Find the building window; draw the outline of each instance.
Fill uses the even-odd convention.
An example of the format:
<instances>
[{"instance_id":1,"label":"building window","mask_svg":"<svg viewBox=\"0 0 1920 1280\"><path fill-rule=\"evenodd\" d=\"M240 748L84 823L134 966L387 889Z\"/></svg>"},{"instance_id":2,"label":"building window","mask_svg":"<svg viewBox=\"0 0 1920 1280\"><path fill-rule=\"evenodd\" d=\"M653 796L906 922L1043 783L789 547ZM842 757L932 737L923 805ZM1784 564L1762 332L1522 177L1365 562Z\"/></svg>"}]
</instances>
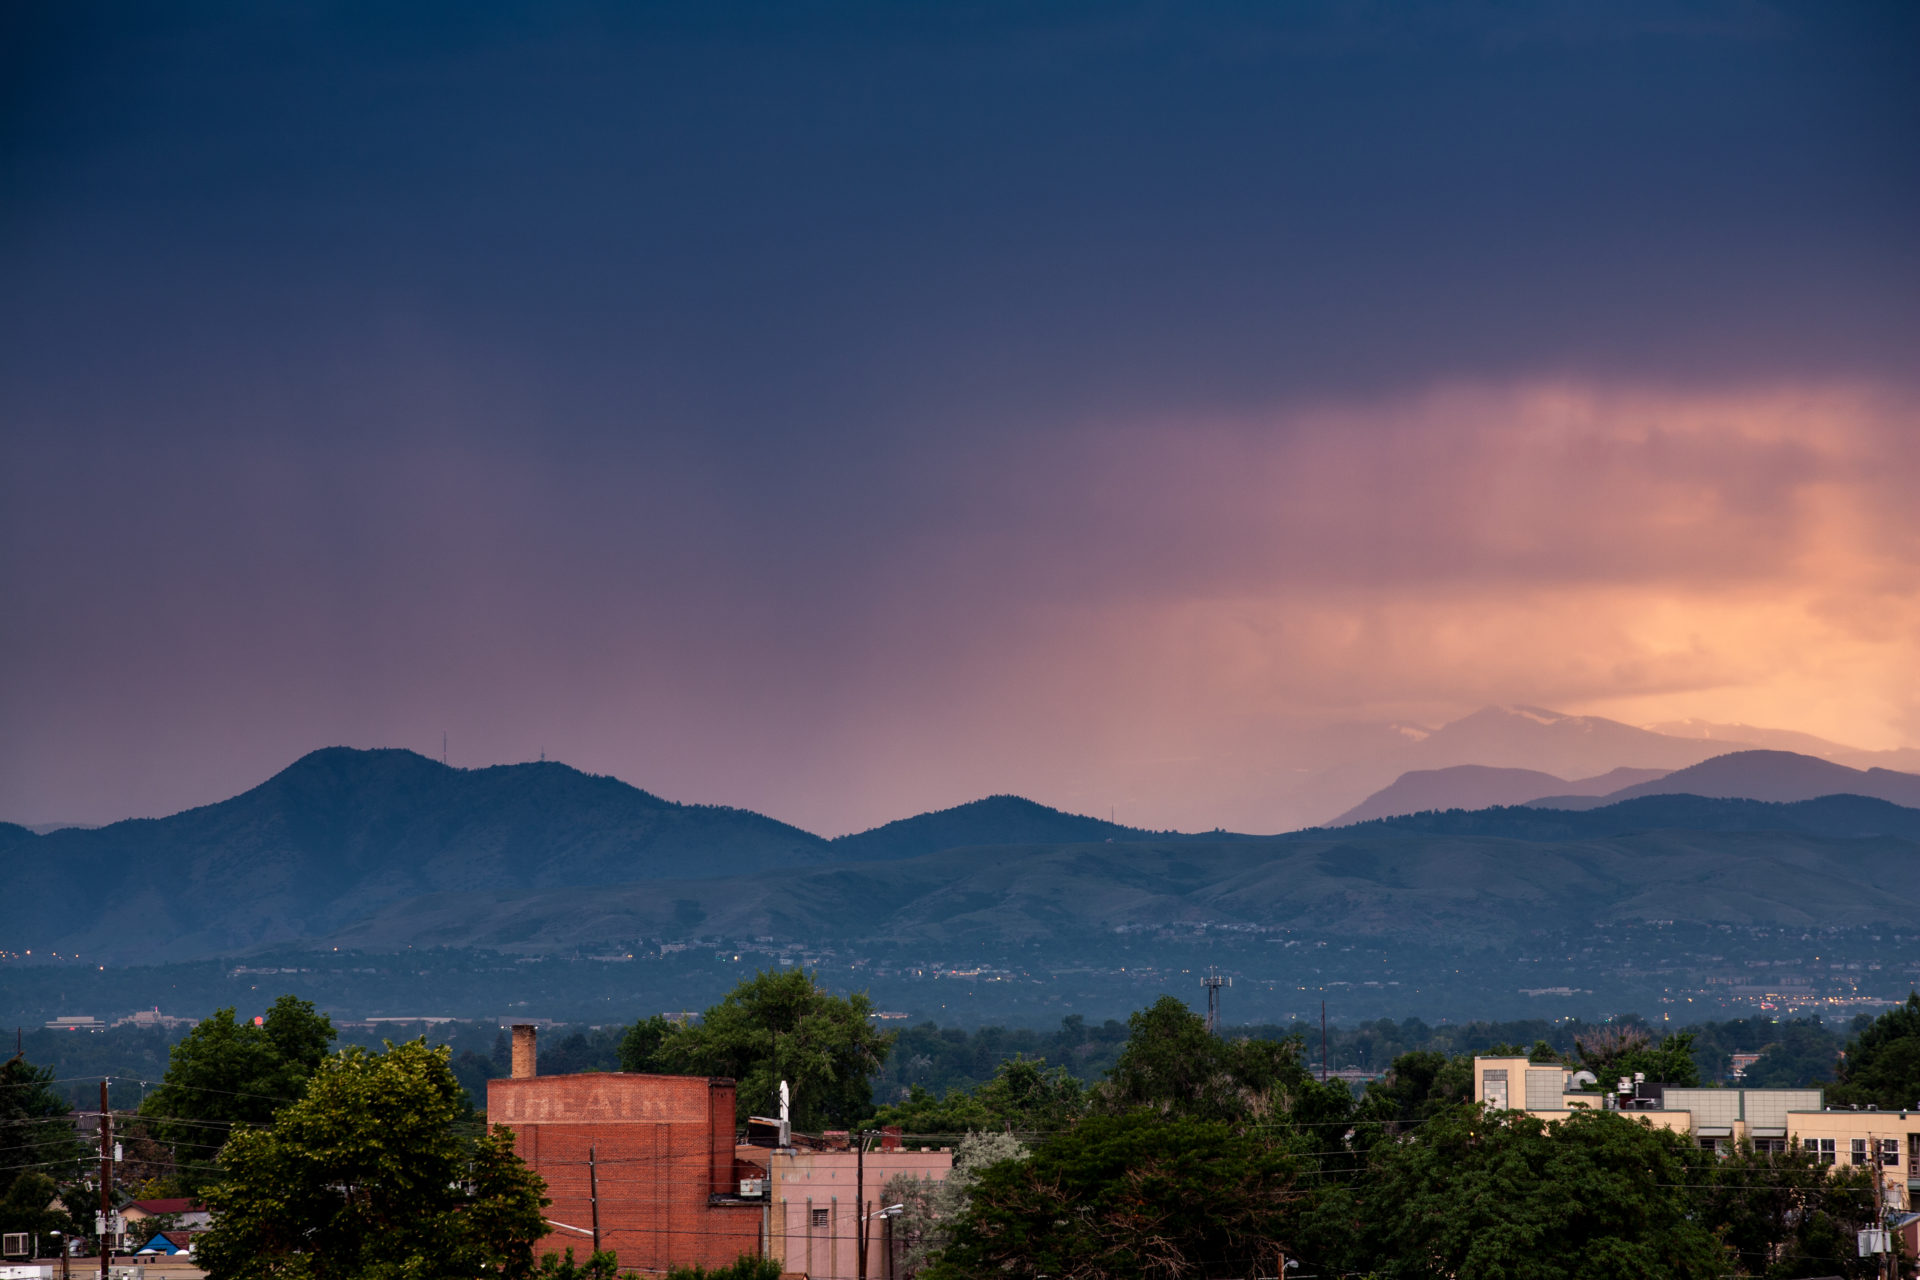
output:
<instances>
[{"instance_id":1,"label":"building window","mask_svg":"<svg viewBox=\"0 0 1920 1280\"><path fill-rule=\"evenodd\" d=\"M829 1226L829 1209L816 1208L811 1211L811 1225L815 1228L824 1228Z\"/></svg>"},{"instance_id":2,"label":"building window","mask_svg":"<svg viewBox=\"0 0 1920 1280\"><path fill-rule=\"evenodd\" d=\"M1814 1155L1818 1164L1830 1166L1836 1164L1836 1139L1813 1139L1807 1144L1808 1148Z\"/></svg>"},{"instance_id":3,"label":"building window","mask_svg":"<svg viewBox=\"0 0 1920 1280\"><path fill-rule=\"evenodd\" d=\"M1700 1149L1718 1154L1724 1154L1722 1147L1722 1140L1714 1137L1701 1137L1696 1140Z\"/></svg>"},{"instance_id":4,"label":"building window","mask_svg":"<svg viewBox=\"0 0 1920 1280\"><path fill-rule=\"evenodd\" d=\"M1900 1164L1900 1143L1898 1139L1882 1139L1880 1143L1880 1166L1890 1168L1897 1168Z\"/></svg>"},{"instance_id":5,"label":"building window","mask_svg":"<svg viewBox=\"0 0 1920 1280\"><path fill-rule=\"evenodd\" d=\"M1851 1139L1850 1164L1857 1166L1868 1164L1868 1139L1860 1138Z\"/></svg>"},{"instance_id":6,"label":"building window","mask_svg":"<svg viewBox=\"0 0 1920 1280\"><path fill-rule=\"evenodd\" d=\"M1780 1155L1785 1154L1787 1147L1787 1140L1783 1137L1763 1137L1754 1140L1753 1145L1756 1153L1766 1155Z\"/></svg>"}]
</instances>

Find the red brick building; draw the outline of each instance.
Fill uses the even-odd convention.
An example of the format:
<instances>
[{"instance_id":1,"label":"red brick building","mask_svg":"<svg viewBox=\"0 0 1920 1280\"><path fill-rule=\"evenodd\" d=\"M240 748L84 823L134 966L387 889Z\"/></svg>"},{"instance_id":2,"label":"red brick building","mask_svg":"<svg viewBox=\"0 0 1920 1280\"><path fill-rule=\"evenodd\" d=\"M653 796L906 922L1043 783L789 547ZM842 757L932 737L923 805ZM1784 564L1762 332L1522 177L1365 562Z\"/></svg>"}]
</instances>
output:
<instances>
[{"instance_id":1,"label":"red brick building","mask_svg":"<svg viewBox=\"0 0 1920 1280\"><path fill-rule=\"evenodd\" d=\"M596 1212L601 1247L616 1252L621 1267L653 1272L696 1263L713 1268L762 1251L764 1198L741 1199L735 1162L735 1088L732 1079L607 1073L541 1077L532 1075L531 1029L516 1028L515 1077L488 1082L488 1121L512 1129L518 1155L546 1181L552 1202L546 1213L554 1228L537 1246L537 1254L558 1253L571 1246L580 1260L592 1252Z\"/></svg>"}]
</instances>

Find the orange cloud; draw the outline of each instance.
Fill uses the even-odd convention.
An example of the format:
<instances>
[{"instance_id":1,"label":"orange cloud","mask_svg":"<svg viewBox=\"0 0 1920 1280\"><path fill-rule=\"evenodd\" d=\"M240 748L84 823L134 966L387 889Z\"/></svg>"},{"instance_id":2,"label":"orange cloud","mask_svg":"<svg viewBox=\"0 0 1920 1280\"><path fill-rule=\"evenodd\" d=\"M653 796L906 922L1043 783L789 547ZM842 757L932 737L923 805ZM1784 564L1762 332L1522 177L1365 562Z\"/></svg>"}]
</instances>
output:
<instances>
[{"instance_id":1,"label":"orange cloud","mask_svg":"<svg viewBox=\"0 0 1920 1280\"><path fill-rule=\"evenodd\" d=\"M874 792L925 794L934 775L951 795L1020 781L1087 808L1118 792L1138 822L1276 827L1320 816L1292 810L1280 795L1286 770L1311 767L1311 725L1356 718L1444 719L1488 702L1529 702L1642 723L1690 716L1798 728L1871 749L1911 742L1920 723L1920 518L1908 496L1920 481L1920 418L1911 399L1883 390L1837 387L1702 392L1535 385L1443 390L1407 400L1290 409L1252 420L1085 428L993 496L1003 529L935 566L935 577L972 601L985 581L1025 604L995 612L989 662L941 663L941 692L902 690L921 722L968 723L965 739L1004 742L988 767L973 759L895 760L877 770Z\"/></svg>"}]
</instances>

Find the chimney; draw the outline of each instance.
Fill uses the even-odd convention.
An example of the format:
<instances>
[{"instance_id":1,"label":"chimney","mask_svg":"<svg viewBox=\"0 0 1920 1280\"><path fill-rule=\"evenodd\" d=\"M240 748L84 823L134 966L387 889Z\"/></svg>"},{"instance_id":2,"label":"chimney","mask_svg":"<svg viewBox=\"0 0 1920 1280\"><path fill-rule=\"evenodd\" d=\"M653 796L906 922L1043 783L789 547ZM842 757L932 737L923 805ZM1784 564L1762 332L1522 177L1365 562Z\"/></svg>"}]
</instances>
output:
<instances>
[{"instance_id":1,"label":"chimney","mask_svg":"<svg viewBox=\"0 0 1920 1280\"><path fill-rule=\"evenodd\" d=\"M511 1079L527 1079L537 1077L537 1028L531 1024L513 1024L512 1031Z\"/></svg>"}]
</instances>

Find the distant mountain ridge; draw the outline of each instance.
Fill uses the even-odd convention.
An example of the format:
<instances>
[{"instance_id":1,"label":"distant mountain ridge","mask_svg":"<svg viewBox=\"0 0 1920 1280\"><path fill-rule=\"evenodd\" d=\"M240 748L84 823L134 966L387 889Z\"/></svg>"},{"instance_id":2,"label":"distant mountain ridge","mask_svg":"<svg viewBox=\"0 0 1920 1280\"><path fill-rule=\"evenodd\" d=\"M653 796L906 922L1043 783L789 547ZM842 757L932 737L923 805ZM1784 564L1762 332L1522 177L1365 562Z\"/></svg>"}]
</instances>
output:
<instances>
[{"instance_id":1,"label":"distant mountain ridge","mask_svg":"<svg viewBox=\"0 0 1920 1280\"><path fill-rule=\"evenodd\" d=\"M1364 736L1359 756L1325 766L1291 783L1299 806L1310 811L1310 826L1340 822L1408 773L1444 770L1461 766L1529 770L1564 779L1588 779L1622 768L1667 772L1731 751L1756 745L1689 736L1671 736L1600 717L1572 715L1530 705L1497 705L1486 707L1423 734L1399 727L1395 733Z\"/></svg>"},{"instance_id":2,"label":"distant mountain ridge","mask_svg":"<svg viewBox=\"0 0 1920 1280\"><path fill-rule=\"evenodd\" d=\"M1825 927L1911 920L1920 909L1920 811L1851 796L1780 805L1684 797L1651 797L1588 813L1515 808L1394 818L1338 830L1220 840L1195 836L1114 843L956 848L905 859L751 875L608 887L585 904L560 891L440 895L396 906L329 939L342 947L387 951L405 945L472 945L535 952L650 939L765 936L804 944L838 940L1012 946L1037 939L1109 941L1115 933L1189 924L1321 931L1428 945L1438 938L1467 946L1510 944L1550 921L1557 928L1646 919Z\"/></svg>"},{"instance_id":3,"label":"distant mountain ridge","mask_svg":"<svg viewBox=\"0 0 1920 1280\"><path fill-rule=\"evenodd\" d=\"M1920 776L1881 768L1857 769L1815 756L1780 750L1750 749L1728 752L1676 771L1620 768L1592 778L1563 782L1541 770L1492 768L1470 765L1410 772L1326 825L1336 827L1427 811L1472 810L1515 805L1574 810L1613 805L1642 796L1683 795L1786 803L1834 795L1866 796L1905 806L1920 806Z\"/></svg>"},{"instance_id":4,"label":"distant mountain ridge","mask_svg":"<svg viewBox=\"0 0 1920 1280\"><path fill-rule=\"evenodd\" d=\"M1725 754L1664 776L1597 797L1567 793L1528 801L1536 807L1567 809L1593 808L1643 796L1684 794L1713 798L1792 802L1833 795L1865 796L1909 807L1920 806L1920 775L1878 768L1861 770L1812 756L1777 750L1750 750Z\"/></svg>"},{"instance_id":5,"label":"distant mountain ridge","mask_svg":"<svg viewBox=\"0 0 1920 1280\"><path fill-rule=\"evenodd\" d=\"M1577 875L1582 841L1620 850L1743 848L1758 858L1753 875L1706 904L1748 915L1797 911L1821 900L1853 914L1876 911L1850 858L1878 841L1896 886L1914 857L1920 777L1773 751L1735 752L1597 796L1571 796L1266 837L1143 831L1001 795L829 841L748 810L674 803L620 781L549 763L457 770L409 751L332 748L314 752L235 798L167 817L42 834L0 823L0 860L11 895L0 946L145 961L213 955L314 938L447 938L459 934L458 910L473 910L473 934L503 946L646 923L685 898L713 925L759 914L768 932L825 928L825 906L906 928L989 930L997 911L1031 929L1051 918L1067 929L1095 927L1104 902L1114 907L1113 925L1201 907L1195 893L1224 918L1292 919L1310 907L1362 929L1427 928L1414 887L1429 885L1441 916L1480 937L1510 927L1486 914L1516 905L1485 859L1516 842L1565 846L1562 888L1539 887L1541 908L1590 916L1626 887ZM1553 736L1616 736L1612 723L1498 711L1459 732L1464 741L1519 718ZM1465 778L1526 788L1559 781L1544 770L1471 768L1403 778L1409 787ZM1347 848L1366 867L1385 840L1403 881L1384 899L1339 864ZM836 886L859 883L879 896L853 907ZM1818 893L1800 878L1810 867L1839 878ZM1782 812L1747 801L1805 800L1813 807ZM1123 889L1130 876L1161 885L1142 899ZM1457 882L1431 881L1434 865L1473 874ZM79 909L110 888L113 910ZM1307 846L1326 850L1326 864L1298 861ZM915 915L938 901L953 919ZM1664 883L1665 865L1631 872ZM1028 897L993 899L992 883ZM972 884L960 898L933 887ZM665 927L687 927L671 910ZM1396 923L1376 913L1411 912ZM1741 799L1700 799L1681 790ZM1576 785L1606 786L1607 774Z\"/></svg>"},{"instance_id":6,"label":"distant mountain ridge","mask_svg":"<svg viewBox=\"0 0 1920 1280\"><path fill-rule=\"evenodd\" d=\"M1675 769L1727 751L1729 745L1700 739L1672 737L1601 717L1571 715L1533 706L1489 706L1443 726L1416 746L1421 754L1442 757L1435 765L1472 764L1530 768L1565 777L1591 777L1619 767Z\"/></svg>"},{"instance_id":7,"label":"distant mountain ridge","mask_svg":"<svg viewBox=\"0 0 1920 1280\"><path fill-rule=\"evenodd\" d=\"M1866 750L1837 743L1804 732L1763 728L1742 724L1725 724L1693 719L1646 725L1647 730L1671 736L1716 741L1730 751L1745 748L1779 750L1820 757L1857 769L1883 768L1898 771L1920 773L1920 748L1906 747L1883 750Z\"/></svg>"},{"instance_id":8,"label":"distant mountain ridge","mask_svg":"<svg viewBox=\"0 0 1920 1280\"><path fill-rule=\"evenodd\" d=\"M1339 830L1359 834L1378 829L1412 835L1492 836L1547 842L1618 836L1655 830L1701 832L1785 832L1838 840L1890 837L1920 842L1920 809L1845 793L1786 803L1743 799L1710 798L1687 794L1655 794L1584 809L1545 808L1533 805L1504 806L1473 811L1455 810L1399 815Z\"/></svg>"},{"instance_id":9,"label":"distant mountain ridge","mask_svg":"<svg viewBox=\"0 0 1920 1280\"><path fill-rule=\"evenodd\" d=\"M0 855L15 864L15 893L35 907L11 928L32 938L37 922L60 919L65 904L85 900L95 886L114 885L123 908L170 927L126 935L111 917L91 925L85 913L65 932L68 946L85 954L139 946L156 954L189 954L311 935L405 898L453 888L572 886L629 881L679 872L693 859L746 871L831 861L825 840L746 810L675 804L619 781L550 762L455 770L411 751L328 748L311 753L235 798L160 819L130 820L91 830L65 829L38 836L28 851L17 834L0 846Z\"/></svg>"},{"instance_id":10,"label":"distant mountain ridge","mask_svg":"<svg viewBox=\"0 0 1920 1280\"><path fill-rule=\"evenodd\" d=\"M1047 843L1088 843L1107 840L1134 841L1156 838L1156 834L1093 818L1061 812L1016 795L996 795L958 806L891 822L869 830L836 838L830 842L837 857L860 861L907 858L957 847Z\"/></svg>"},{"instance_id":11,"label":"distant mountain ridge","mask_svg":"<svg viewBox=\"0 0 1920 1280\"><path fill-rule=\"evenodd\" d=\"M1604 795L1629 786L1666 776L1668 770L1619 767L1597 777L1569 781L1539 770L1494 768L1480 765L1458 765L1440 769L1411 771L1326 825L1338 828L1370 820L1431 810L1472 809L1523 804L1543 796L1559 794Z\"/></svg>"},{"instance_id":12,"label":"distant mountain ridge","mask_svg":"<svg viewBox=\"0 0 1920 1280\"><path fill-rule=\"evenodd\" d=\"M15 908L0 946L113 957L178 958L316 936L399 902L437 893L584 889L688 875L784 871L850 860L909 856L931 843L1002 843L1138 837L1142 834L1012 797L999 797L833 842L749 810L671 802L621 781L546 762L458 770L408 750L317 749L239 796L163 818L130 820L95 829L64 828L41 835L21 826L0 823L0 855ZM100 886L114 886L116 910L104 917L72 906L92 900Z\"/></svg>"}]
</instances>

